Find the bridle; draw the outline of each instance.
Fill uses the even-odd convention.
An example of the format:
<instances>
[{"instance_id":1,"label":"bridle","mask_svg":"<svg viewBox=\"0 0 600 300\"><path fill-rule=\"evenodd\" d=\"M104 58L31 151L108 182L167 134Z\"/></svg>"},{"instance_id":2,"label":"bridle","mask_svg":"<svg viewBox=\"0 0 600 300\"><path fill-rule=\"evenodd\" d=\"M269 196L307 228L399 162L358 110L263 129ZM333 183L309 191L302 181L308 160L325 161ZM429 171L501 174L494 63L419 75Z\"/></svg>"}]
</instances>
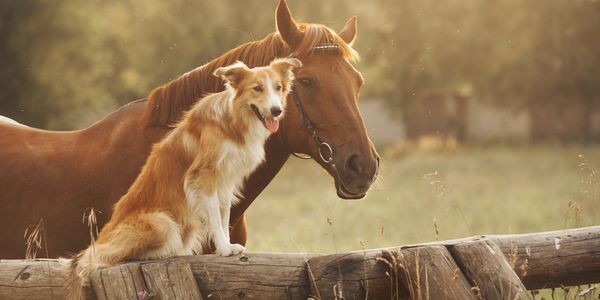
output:
<instances>
[{"instance_id":1,"label":"bridle","mask_svg":"<svg viewBox=\"0 0 600 300\"><path fill-rule=\"evenodd\" d=\"M294 85L289 93L292 95L296 107L304 126L317 146L319 156L323 163L331 166L332 175L335 179L336 186L339 195L340 190L346 194L343 190L339 172L334 161L334 151L330 144L322 140L316 129L316 128L306 112L304 108L299 94ZM313 52L320 51L340 51L338 45L333 43L328 43L324 44L319 44L312 49ZM303 155L292 151L286 138L280 134L278 134L280 141L285 145L292 155L301 159L311 159L310 155ZM292 52L287 58L294 58L298 55ZM350 197L343 199L359 199L350 195ZM379 157L376 162L379 164ZM377 175L377 171L374 176L375 178Z\"/></svg>"},{"instance_id":2,"label":"bridle","mask_svg":"<svg viewBox=\"0 0 600 300\"><path fill-rule=\"evenodd\" d=\"M320 159L326 164L332 163L334 154L333 149L329 143L323 141L320 137L313 123L308 116L302 104L301 99L294 85L292 87L291 94L292 94L296 107L299 113L304 126L307 130L317 146ZM314 47L312 51L332 50L339 51L338 45L334 43L327 43L323 44L319 44ZM301 159L311 159L310 156L297 153L290 150L290 153L294 156ZM338 173L335 164L333 162L332 167L337 177ZM287 58L292 58L296 57L296 53L291 53ZM328 154L324 155L324 151L328 152Z\"/></svg>"},{"instance_id":3,"label":"bridle","mask_svg":"<svg viewBox=\"0 0 600 300\"><path fill-rule=\"evenodd\" d=\"M333 160L333 149L328 143L323 141L320 137L312 122L308 116L302 105L301 100L295 88L293 86L291 92L294 99L295 104L297 109L299 113L304 126L310 134L318 148L318 152L321 159L325 164L330 164ZM291 154L298 158L305 159L311 159L311 156L304 156L290 150ZM324 149L328 152L327 156L322 153Z\"/></svg>"}]
</instances>

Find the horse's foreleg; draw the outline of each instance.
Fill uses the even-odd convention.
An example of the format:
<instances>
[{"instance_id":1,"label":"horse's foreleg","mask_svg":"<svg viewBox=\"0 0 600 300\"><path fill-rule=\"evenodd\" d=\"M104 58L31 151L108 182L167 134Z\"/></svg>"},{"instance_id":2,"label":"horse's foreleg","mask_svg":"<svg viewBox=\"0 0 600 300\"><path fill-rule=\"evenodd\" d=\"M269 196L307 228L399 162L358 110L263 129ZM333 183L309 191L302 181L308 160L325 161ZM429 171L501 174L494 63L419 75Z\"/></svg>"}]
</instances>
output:
<instances>
[{"instance_id":1,"label":"horse's foreleg","mask_svg":"<svg viewBox=\"0 0 600 300\"><path fill-rule=\"evenodd\" d=\"M228 198L222 198L220 201L220 207L221 223L226 239L231 244L230 235L229 222L230 218L231 200Z\"/></svg>"},{"instance_id":2,"label":"horse's foreleg","mask_svg":"<svg viewBox=\"0 0 600 300\"><path fill-rule=\"evenodd\" d=\"M230 237L231 243L237 243L242 245L246 245L247 239L247 231L246 226L245 215L242 215L237 221L231 220L230 227Z\"/></svg>"}]
</instances>

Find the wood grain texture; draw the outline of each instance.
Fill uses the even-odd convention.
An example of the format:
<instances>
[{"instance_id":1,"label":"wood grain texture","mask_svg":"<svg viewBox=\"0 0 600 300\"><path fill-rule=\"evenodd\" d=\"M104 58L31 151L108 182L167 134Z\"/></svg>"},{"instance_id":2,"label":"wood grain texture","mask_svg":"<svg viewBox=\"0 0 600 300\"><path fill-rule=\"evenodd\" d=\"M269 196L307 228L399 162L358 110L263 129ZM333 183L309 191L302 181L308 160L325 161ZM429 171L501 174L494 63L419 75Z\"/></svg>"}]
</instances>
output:
<instances>
[{"instance_id":1,"label":"wood grain texture","mask_svg":"<svg viewBox=\"0 0 600 300\"><path fill-rule=\"evenodd\" d=\"M368 294L370 299L389 299L390 294L403 291L393 291L388 274L388 267L384 261L385 253L426 246L449 246L489 239L495 242L502 251L527 289L587 284L600 282L600 226L530 234L480 236L432 243L320 256L300 254L247 253L242 256L226 257L207 255L175 258L175 260L189 264L204 299L234 299L238 298L259 299L304 299L313 293L325 291L330 295L334 295L333 286L347 299L352 299L351 295ZM8 296L13 299L60 299L64 293L63 288L64 276L60 271L58 263L54 260L28 262L19 260L0 260L0 300ZM132 296L134 291L140 292L139 288L145 280L127 263L127 269L97 272L103 276L130 276L133 283L118 283ZM122 293L111 287L101 287L108 293Z\"/></svg>"},{"instance_id":2,"label":"wood grain texture","mask_svg":"<svg viewBox=\"0 0 600 300\"><path fill-rule=\"evenodd\" d=\"M475 293L473 292L469 283L454 261L451 255L444 246L427 246L404 249L400 251L396 258L399 278L410 293L410 298L415 300L419 299L456 299L473 300L478 299Z\"/></svg>"},{"instance_id":3,"label":"wood grain texture","mask_svg":"<svg viewBox=\"0 0 600 300\"><path fill-rule=\"evenodd\" d=\"M484 299L519 299L521 300L532 299L530 295L498 246L492 240L480 240L482 241L467 242L461 243L453 246L449 246L449 250L465 275L472 285L477 287L478 293Z\"/></svg>"},{"instance_id":4,"label":"wood grain texture","mask_svg":"<svg viewBox=\"0 0 600 300\"><path fill-rule=\"evenodd\" d=\"M32 261L14 260L0 260L0 299L38 299L42 300L51 299L62 299L64 296L64 290L63 285L65 278L60 266L56 260L36 260Z\"/></svg>"},{"instance_id":5,"label":"wood grain texture","mask_svg":"<svg viewBox=\"0 0 600 300\"><path fill-rule=\"evenodd\" d=\"M527 289L576 285L600 282L600 226L586 228L542 233L499 236L493 239L510 260L514 260L515 270Z\"/></svg>"},{"instance_id":6,"label":"wood grain texture","mask_svg":"<svg viewBox=\"0 0 600 300\"><path fill-rule=\"evenodd\" d=\"M321 299L337 299L341 298L350 299L370 299L374 297L377 299L390 299L398 292L405 297L409 293L404 289L398 291L390 283L395 279L385 274L390 271L389 267L382 259L383 256L382 251L367 251L359 252L336 254L321 256L316 256L309 260L309 267L308 274L310 282L311 295Z\"/></svg>"},{"instance_id":7,"label":"wood grain texture","mask_svg":"<svg viewBox=\"0 0 600 300\"><path fill-rule=\"evenodd\" d=\"M138 263L129 263L113 267L101 269L95 272L90 276L90 280L98 300L121 299L143 300L149 298L150 294L142 274L140 264Z\"/></svg>"},{"instance_id":8,"label":"wood grain texture","mask_svg":"<svg viewBox=\"0 0 600 300\"><path fill-rule=\"evenodd\" d=\"M189 264L175 260L167 260L156 262L142 264L141 268L144 275L145 281L151 294L153 299L173 300L178 299L202 300L203 298L200 294L194 275Z\"/></svg>"},{"instance_id":9,"label":"wood grain texture","mask_svg":"<svg viewBox=\"0 0 600 300\"><path fill-rule=\"evenodd\" d=\"M536 233L505 235L484 235L452 240L417 245L405 246L403 247L415 247L434 244L449 245L454 245L466 242L490 239L497 244L508 259L515 267L515 271L522 281L527 289L535 289L579 285L600 282L600 225L580 228Z\"/></svg>"},{"instance_id":10,"label":"wood grain texture","mask_svg":"<svg viewBox=\"0 0 600 300\"><path fill-rule=\"evenodd\" d=\"M199 285L200 290L205 299L306 299L309 292L306 270L306 261L311 255L299 254L255 253L243 253L245 254L229 257L222 257L214 255L190 256L180 258L185 262L189 263Z\"/></svg>"}]
</instances>

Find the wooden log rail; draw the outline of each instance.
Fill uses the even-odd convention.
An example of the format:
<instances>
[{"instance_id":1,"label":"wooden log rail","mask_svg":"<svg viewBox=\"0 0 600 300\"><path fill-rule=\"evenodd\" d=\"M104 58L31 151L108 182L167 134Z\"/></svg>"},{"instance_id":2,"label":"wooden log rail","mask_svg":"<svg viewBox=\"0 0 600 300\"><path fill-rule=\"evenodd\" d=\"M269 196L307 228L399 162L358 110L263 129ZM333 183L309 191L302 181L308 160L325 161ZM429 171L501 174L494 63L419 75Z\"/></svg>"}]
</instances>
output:
<instances>
[{"instance_id":1,"label":"wooden log rail","mask_svg":"<svg viewBox=\"0 0 600 300\"><path fill-rule=\"evenodd\" d=\"M480 296L487 299L526 299L530 297L526 290L596 283L600 283L600 226L582 228L529 234L481 236L423 244L327 255L308 254L248 253L232 257L221 257L210 255L180 257L156 261L134 262L99 270L92 275L93 290L97 299L355 299L410 299L476 299ZM0 299L62 299L64 294L62 286L65 279L56 260L23 261L19 260L0 260Z\"/></svg>"}]
</instances>

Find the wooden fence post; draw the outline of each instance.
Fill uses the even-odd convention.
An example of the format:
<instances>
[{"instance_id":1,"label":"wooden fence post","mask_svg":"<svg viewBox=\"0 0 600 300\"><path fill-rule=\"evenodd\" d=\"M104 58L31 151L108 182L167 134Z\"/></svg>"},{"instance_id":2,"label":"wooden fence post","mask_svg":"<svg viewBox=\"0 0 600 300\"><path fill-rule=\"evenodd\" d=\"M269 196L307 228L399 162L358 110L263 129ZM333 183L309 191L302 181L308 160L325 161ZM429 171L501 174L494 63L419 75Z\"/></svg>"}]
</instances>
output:
<instances>
[{"instance_id":1,"label":"wooden fence post","mask_svg":"<svg viewBox=\"0 0 600 300\"><path fill-rule=\"evenodd\" d=\"M196 299L201 300L203 299L200 293L193 273L189 264L179 261L171 260L142 264L142 271L150 292L154 299L188 299L192 300Z\"/></svg>"},{"instance_id":2,"label":"wooden fence post","mask_svg":"<svg viewBox=\"0 0 600 300\"><path fill-rule=\"evenodd\" d=\"M436 299L477 299L476 295L465 277L454 261L447 249L443 246L427 246L402 249L395 257L398 276L406 286L410 293L411 299L415 300Z\"/></svg>"},{"instance_id":3,"label":"wooden fence post","mask_svg":"<svg viewBox=\"0 0 600 300\"><path fill-rule=\"evenodd\" d=\"M408 293L405 289L395 290L392 289L390 282L394 280L385 274L389 268L382 259L383 256L382 251L368 251L360 252L356 252L319 256L315 256L308 261L307 272L312 297L324 300L329 299L392 299L393 295L401 294L403 299L408 297Z\"/></svg>"},{"instance_id":4,"label":"wooden fence post","mask_svg":"<svg viewBox=\"0 0 600 300\"><path fill-rule=\"evenodd\" d=\"M483 299L531 299L530 295L521 281L510 265L500 248L492 240L483 240L479 241L460 243L449 247L456 261L472 284L478 288Z\"/></svg>"},{"instance_id":5,"label":"wooden fence post","mask_svg":"<svg viewBox=\"0 0 600 300\"><path fill-rule=\"evenodd\" d=\"M151 296L147 287L141 271L140 263L130 263L112 267L104 268L92 273L90 277L90 280L95 293L98 300L109 300L113 299L134 300L142 300L147 299Z\"/></svg>"}]
</instances>

